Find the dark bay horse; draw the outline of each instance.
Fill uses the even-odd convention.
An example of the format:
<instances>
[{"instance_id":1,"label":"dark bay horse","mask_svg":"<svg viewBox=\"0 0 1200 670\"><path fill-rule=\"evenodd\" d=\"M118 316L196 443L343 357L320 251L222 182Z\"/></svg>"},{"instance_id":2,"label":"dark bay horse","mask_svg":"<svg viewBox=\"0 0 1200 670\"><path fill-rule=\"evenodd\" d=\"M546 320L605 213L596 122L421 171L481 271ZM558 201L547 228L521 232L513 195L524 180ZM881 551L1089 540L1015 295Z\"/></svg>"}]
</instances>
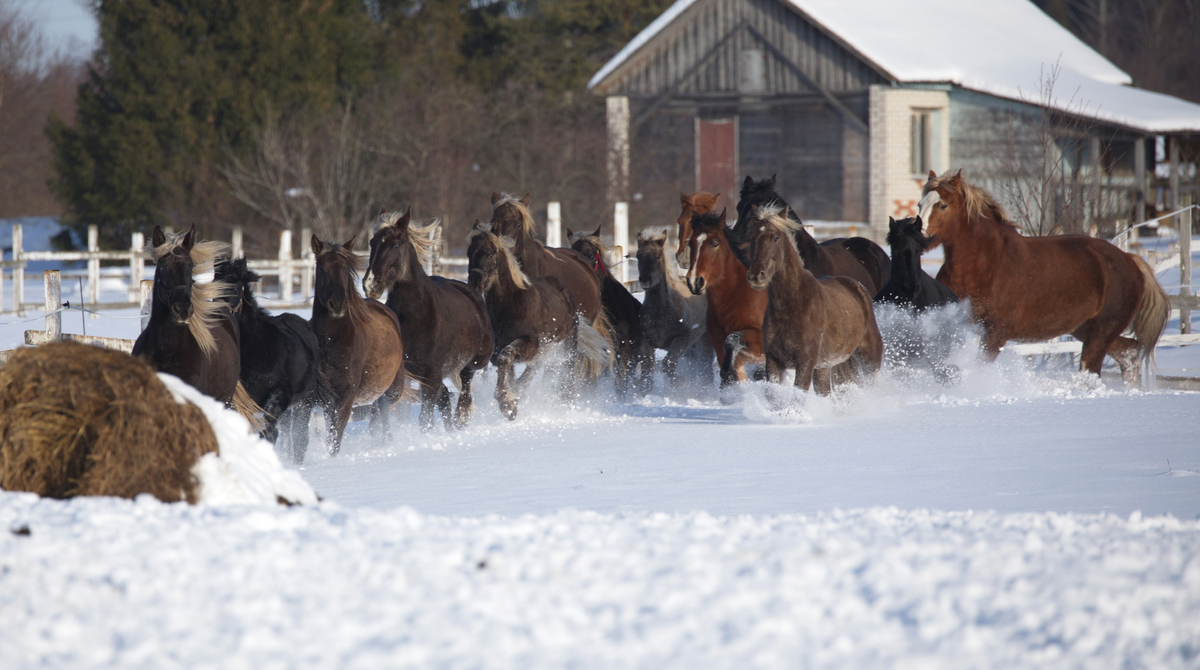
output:
<instances>
[{"instance_id":1,"label":"dark bay horse","mask_svg":"<svg viewBox=\"0 0 1200 670\"><path fill-rule=\"evenodd\" d=\"M775 383L781 383L783 370L790 367L796 369L795 386L806 391L813 385L818 393L827 395L832 391L831 369L845 361L854 361L857 372L873 378L881 366L883 351L882 338L875 320L871 298L859 282L842 275L817 278L806 269L794 243L796 230L800 224L788 218L786 208L752 206L748 213L749 268L747 273L750 284L757 290L767 289L769 297L763 328L763 343L768 378ZM740 336L735 333L727 346L736 349Z\"/></svg>"},{"instance_id":2,"label":"dark bay horse","mask_svg":"<svg viewBox=\"0 0 1200 670\"><path fill-rule=\"evenodd\" d=\"M204 393L230 406L234 406L235 394L244 395L245 391L239 389L240 362L238 325L223 299L233 291L228 284L216 282L206 284L194 283L193 275L210 271L217 256L224 251L225 245L218 242L197 242L194 225L187 233L167 235L157 225L152 234L153 258L156 263L150 321L134 344L132 355L144 361L157 370L174 375ZM237 407L245 415L247 410Z\"/></svg>"},{"instance_id":3,"label":"dark bay horse","mask_svg":"<svg viewBox=\"0 0 1200 670\"><path fill-rule=\"evenodd\" d=\"M815 276L834 275L848 276L860 282L872 296L878 293L890 278L890 258L878 244L861 237L831 239L819 244L800 224L792 233L806 269ZM751 223L751 208L787 204L775 191L775 175L757 182L747 176L743 183L737 208L738 216L731 238L743 242ZM794 223L801 224L800 220L789 207L789 216Z\"/></svg>"},{"instance_id":4,"label":"dark bay horse","mask_svg":"<svg viewBox=\"0 0 1200 670\"><path fill-rule=\"evenodd\" d=\"M318 346L316 337L308 321L294 314L286 313L274 316L258 305L252 286L262 279L260 275L247 267L246 258L218 262L213 281L228 283L233 291L225 299L238 324L240 333L240 379L250 396L264 411L263 437L274 444L280 435L279 422L283 423L295 463L302 464L307 448L311 413L326 385L318 370Z\"/></svg>"},{"instance_id":5,"label":"dark bay horse","mask_svg":"<svg viewBox=\"0 0 1200 670\"><path fill-rule=\"evenodd\" d=\"M711 383L711 366L713 351L703 339L708 301L702 296L692 295L684 281L679 278L677 268L669 262L665 247L667 234L665 230L659 232L641 231L637 237L637 258L640 282L645 294L640 316L643 335L650 350L661 349L667 351L662 366L671 387L678 387L680 380L677 370L680 359L687 353L695 358L702 371L707 363L709 370L707 380L700 380L706 384ZM647 365L642 368L642 387L648 390L652 387L653 365Z\"/></svg>"},{"instance_id":6,"label":"dark bay horse","mask_svg":"<svg viewBox=\"0 0 1200 670\"><path fill-rule=\"evenodd\" d=\"M584 231L574 232L567 228L569 246L591 261L593 270L601 284L601 302L610 328L614 351L614 375L616 389L619 397L625 397L634 381L638 365L653 365L653 354L646 346L641 330L640 317L642 305L619 280L612 275L605 260L607 251L600 237L600 227L590 234Z\"/></svg>"},{"instance_id":7,"label":"dark bay horse","mask_svg":"<svg viewBox=\"0 0 1200 670\"><path fill-rule=\"evenodd\" d=\"M1169 315L1168 298L1146 262L1106 241L1079 235L1022 237L1005 212L987 193L964 180L960 173L939 177L931 171L918 208L929 235L945 246L945 261L936 278L962 298L970 300L972 317L984 327L982 347L989 360L993 360L1007 341L1038 341L1069 334L1082 341L1081 368L1099 375L1105 354L1118 361L1125 384L1139 384L1140 368L1138 356L1151 357ZM1121 335L1130 328L1134 338Z\"/></svg>"},{"instance_id":8,"label":"dark bay horse","mask_svg":"<svg viewBox=\"0 0 1200 670\"><path fill-rule=\"evenodd\" d=\"M600 283L591 270L591 263L579 253L571 249L558 248L548 249L534 238L535 227L528 208L530 195L520 199L505 195L493 193L491 199L493 212L491 222L496 235L511 237L514 242L514 252L522 270L531 278L556 276L571 288L579 312L601 332L605 331L604 324L595 324L597 316L601 314Z\"/></svg>"},{"instance_id":9,"label":"dark bay horse","mask_svg":"<svg viewBox=\"0 0 1200 670\"><path fill-rule=\"evenodd\" d=\"M889 216L889 231L887 240L891 248L891 277L882 290L874 297L874 301L893 304L920 311L958 302L958 296L941 282L927 274L921 267L921 256L934 242L922 233L923 225L920 217L911 217L897 221Z\"/></svg>"},{"instance_id":10,"label":"dark bay horse","mask_svg":"<svg viewBox=\"0 0 1200 670\"><path fill-rule=\"evenodd\" d=\"M517 260L514 241L507 237L495 235L491 224L477 221L469 237L468 256L470 286L482 293L494 333L495 345L492 361L499 371L495 395L502 414L511 421L516 418L519 397L543 363L545 345L561 343L565 346L571 369L561 375L564 399L574 398L578 373L585 367L599 368L608 362L607 340L594 330L576 309L577 303L568 284L555 276L531 278L523 272ZM526 369L519 379L514 380L514 363L526 363Z\"/></svg>"},{"instance_id":11,"label":"dark bay horse","mask_svg":"<svg viewBox=\"0 0 1200 670\"><path fill-rule=\"evenodd\" d=\"M333 455L338 453L345 427L355 406L371 404L370 431L377 442L387 437L390 411L403 395L405 382L404 351L400 325L395 314L380 302L363 298L357 291L358 275L362 260L352 252L354 237L342 245L325 243L313 234L311 248L316 260L316 279L311 324L319 346L319 370L330 386L330 397L323 402Z\"/></svg>"},{"instance_id":12,"label":"dark bay horse","mask_svg":"<svg viewBox=\"0 0 1200 670\"><path fill-rule=\"evenodd\" d=\"M388 293L386 304L398 318L404 341L404 361L407 373L420 383L422 402L420 421L423 430L433 429L435 404L447 429L466 427L473 410L471 386L476 371L486 367L493 351L492 330L481 295L463 282L426 274L423 264L436 251L431 233L441 224L437 220L425 226L411 223L411 208L403 212L381 213L378 231L371 238L368 270L363 280L363 290L369 298L378 299L386 289ZM457 409L451 413L451 396L443 381L448 376L459 389Z\"/></svg>"},{"instance_id":13,"label":"dark bay horse","mask_svg":"<svg viewBox=\"0 0 1200 670\"><path fill-rule=\"evenodd\" d=\"M753 289L747 279L746 268L736 258L726 237L725 212L719 214L711 213L695 215L688 227L686 239L690 240L692 262L687 274L687 285L695 295L704 295L707 301L706 322L706 333L721 366L721 382L723 387L734 381L746 381L745 365L763 363L762 327L768 300L767 292ZM741 332L744 346L732 359L726 357L725 344L728 335Z\"/></svg>"}]
</instances>

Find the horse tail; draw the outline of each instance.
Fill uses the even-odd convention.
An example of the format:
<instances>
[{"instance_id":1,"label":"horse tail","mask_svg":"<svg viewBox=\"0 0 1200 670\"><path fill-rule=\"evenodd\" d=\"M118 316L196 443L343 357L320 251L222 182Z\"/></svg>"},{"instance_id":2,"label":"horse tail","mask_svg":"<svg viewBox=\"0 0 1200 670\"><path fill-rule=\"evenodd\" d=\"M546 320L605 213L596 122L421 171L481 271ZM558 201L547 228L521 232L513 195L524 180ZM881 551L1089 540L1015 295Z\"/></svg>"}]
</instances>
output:
<instances>
[{"instance_id":1,"label":"horse tail","mask_svg":"<svg viewBox=\"0 0 1200 670\"><path fill-rule=\"evenodd\" d=\"M605 339L609 357L611 359L615 346L616 338L614 334L613 326L606 307L601 303L598 307L597 314L591 325L591 326L601 337Z\"/></svg>"},{"instance_id":2,"label":"horse tail","mask_svg":"<svg viewBox=\"0 0 1200 670\"><path fill-rule=\"evenodd\" d=\"M1156 345L1164 330L1170 314L1170 305L1166 292L1158 282L1152 269L1146 261L1139 256L1129 254L1144 278L1145 286L1138 308L1133 317L1131 328L1138 344L1141 356L1150 360L1152 365Z\"/></svg>"},{"instance_id":3,"label":"horse tail","mask_svg":"<svg viewBox=\"0 0 1200 670\"><path fill-rule=\"evenodd\" d=\"M587 323L584 319L578 318L576 341L577 354L576 359L576 372L594 380L607 368L611 365L613 352L611 343L608 336ZM603 328L607 328L607 319L602 320L603 310L601 310L596 320Z\"/></svg>"},{"instance_id":4,"label":"horse tail","mask_svg":"<svg viewBox=\"0 0 1200 670\"><path fill-rule=\"evenodd\" d=\"M265 415L265 411L256 403L246 390L241 381L238 381L232 398L232 405L236 412L248 421L253 431L261 433L265 428L265 423L263 419L258 416L260 413Z\"/></svg>"}]
</instances>

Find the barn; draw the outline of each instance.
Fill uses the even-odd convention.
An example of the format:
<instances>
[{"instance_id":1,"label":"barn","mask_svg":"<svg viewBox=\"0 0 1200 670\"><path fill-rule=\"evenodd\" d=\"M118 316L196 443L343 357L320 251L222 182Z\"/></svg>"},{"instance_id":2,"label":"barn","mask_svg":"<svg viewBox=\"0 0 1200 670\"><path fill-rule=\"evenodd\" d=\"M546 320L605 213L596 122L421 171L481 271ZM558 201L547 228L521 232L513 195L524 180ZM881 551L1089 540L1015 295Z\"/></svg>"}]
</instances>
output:
<instances>
[{"instance_id":1,"label":"barn","mask_svg":"<svg viewBox=\"0 0 1200 670\"><path fill-rule=\"evenodd\" d=\"M985 186L1041 232L1107 232L1179 203L1197 202L1200 150L1200 105L1133 87L1130 77L1026 0L678 0L600 69L588 84L591 93L607 98L609 199L627 203L633 228L671 223L678 214L678 193L702 190L722 193L722 203L734 204L741 178L777 175L777 189L806 221L831 234L853 230L882 240L889 216L914 215L926 173L953 168Z\"/></svg>"}]
</instances>

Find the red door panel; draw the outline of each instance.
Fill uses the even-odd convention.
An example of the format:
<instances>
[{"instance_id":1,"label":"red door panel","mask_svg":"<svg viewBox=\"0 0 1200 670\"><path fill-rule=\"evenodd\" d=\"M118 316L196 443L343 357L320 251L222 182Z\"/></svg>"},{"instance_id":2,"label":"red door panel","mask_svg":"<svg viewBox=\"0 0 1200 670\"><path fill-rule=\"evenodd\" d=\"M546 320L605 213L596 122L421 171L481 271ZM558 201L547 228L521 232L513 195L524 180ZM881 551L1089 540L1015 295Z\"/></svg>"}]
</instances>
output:
<instances>
[{"instance_id":1,"label":"red door panel","mask_svg":"<svg viewBox=\"0 0 1200 670\"><path fill-rule=\"evenodd\" d=\"M716 207L717 212L729 206L729 197L736 183L737 158L736 153L736 119L697 119L697 186L698 190L721 194Z\"/></svg>"}]
</instances>

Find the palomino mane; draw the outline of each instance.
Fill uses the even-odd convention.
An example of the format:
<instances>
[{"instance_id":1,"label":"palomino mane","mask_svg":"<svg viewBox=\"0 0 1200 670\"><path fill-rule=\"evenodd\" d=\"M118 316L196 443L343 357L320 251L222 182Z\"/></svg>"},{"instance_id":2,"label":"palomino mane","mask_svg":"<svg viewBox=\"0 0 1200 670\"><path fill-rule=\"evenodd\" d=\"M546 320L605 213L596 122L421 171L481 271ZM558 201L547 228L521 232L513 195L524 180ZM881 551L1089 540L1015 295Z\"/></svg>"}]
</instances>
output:
<instances>
[{"instance_id":1,"label":"palomino mane","mask_svg":"<svg viewBox=\"0 0 1200 670\"><path fill-rule=\"evenodd\" d=\"M492 233L492 223L484 223L473 228L467 238L468 242L476 237L486 236L496 247L498 252L503 259L515 286L522 291L530 287L530 279L521 268L515 253L515 240L508 236L500 236Z\"/></svg>"},{"instance_id":2,"label":"palomino mane","mask_svg":"<svg viewBox=\"0 0 1200 670\"><path fill-rule=\"evenodd\" d=\"M189 331L204 354L209 357L216 351L217 347L212 331L217 327L218 320L223 316L222 310L226 307L226 299L232 297L240 288L224 282L197 283L193 281L189 297L193 313L187 322ZM227 251L227 244L215 241L196 242L188 254L193 266L193 276L212 272L217 259ZM186 233L165 233L166 241L152 250L152 257L156 264L166 256L181 247Z\"/></svg>"},{"instance_id":3,"label":"palomino mane","mask_svg":"<svg viewBox=\"0 0 1200 670\"><path fill-rule=\"evenodd\" d=\"M942 176L929 178L922 191L922 196L939 188L945 188L956 191L963 201L968 220L989 219L1016 228L1017 224L1012 221L1007 212L987 191L970 183L958 175L957 184L953 184L953 179L947 170Z\"/></svg>"},{"instance_id":4,"label":"palomino mane","mask_svg":"<svg viewBox=\"0 0 1200 670\"><path fill-rule=\"evenodd\" d=\"M409 244L416 253L420 264L424 266L432 263L434 254L438 251L435 236L436 229L441 225L441 220L436 218L424 225L413 222L409 222ZM400 212L391 212L381 215L379 229L394 227L404 214Z\"/></svg>"},{"instance_id":5,"label":"palomino mane","mask_svg":"<svg viewBox=\"0 0 1200 670\"><path fill-rule=\"evenodd\" d=\"M799 256L799 250L796 243L796 234L803 229L802 224L792 220L784 215L785 207L776 200L756 209L755 219L763 223L774 227L785 235ZM803 266L803 256L800 262Z\"/></svg>"},{"instance_id":6,"label":"palomino mane","mask_svg":"<svg viewBox=\"0 0 1200 670\"><path fill-rule=\"evenodd\" d=\"M494 212L504 205L511 205L515 207L521 217L522 223L522 230L531 237L536 237L536 228L533 220L528 208L521 200L506 193L503 193L498 201L494 203L492 208Z\"/></svg>"}]
</instances>

